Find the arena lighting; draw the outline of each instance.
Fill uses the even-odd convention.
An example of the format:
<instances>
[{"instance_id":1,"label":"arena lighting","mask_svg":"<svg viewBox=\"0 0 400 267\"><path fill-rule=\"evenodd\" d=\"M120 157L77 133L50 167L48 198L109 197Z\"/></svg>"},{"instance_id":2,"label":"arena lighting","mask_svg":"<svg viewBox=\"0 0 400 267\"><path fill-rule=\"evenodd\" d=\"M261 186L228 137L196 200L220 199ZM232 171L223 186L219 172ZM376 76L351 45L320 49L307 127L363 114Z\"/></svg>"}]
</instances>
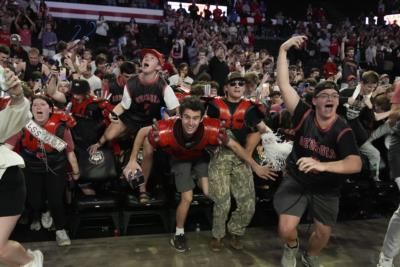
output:
<instances>
[{"instance_id":1,"label":"arena lighting","mask_svg":"<svg viewBox=\"0 0 400 267\"><path fill-rule=\"evenodd\" d=\"M392 24L396 23L399 27L400 25L400 13L398 14L393 14L384 16L384 19L387 23Z\"/></svg>"},{"instance_id":2,"label":"arena lighting","mask_svg":"<svg viewBox=\"0 0 400 267\"><path fill-rule=\"evenodd\" d=\"M400 14L393 14L389 15L385 15L384 17L385 25L394 24L396 24L400 26ZM372 23L369 18L370 17L366 17L365 20L365 24L367 25L372 24L377 25L378 17L374 15Z\"/></svg>"},{"instance_id":3,"label":"arena lighting","mask_svg":"<svg viewBox=\"0 0 400 267\"><path fill-rule=\"evenodd\" d=\"M125 7L90 4L82 4L77 1L73 0L69 2L63 2L47 1L45 2L48 8L50 14L54 17L68 19L93 20L98 20L99 15L103 15L106 21L129 22L131 18L135 18L136 22L138 23L157 24L164 16L164 11L157 9L149 9Z\"/></svg>"},{"instance_id":4,"label":"arena lighting","mask_svg":"<svg viewBox=\"0 0 400 267\"><path fill-rule=\"evenodd\" d=\"M188 3L172 1L168 1L168 5L171 5L171 9L176 10L180 9L179 8L179 5L182 4L182 6L189 14L189 6L193 3ZM206 9L206 5L204 4L200 4L196 3L196 5L199 9L198 14L202 13L204 17L204 15L203 10ZM221 9L222 12L225 12L226 17L227 15L227 6L222 5L218 5L218 8ZM209 8L212 13L215 8L216 8L216 5L210 5L211 6Z\"/></svg>"}]
</instances>

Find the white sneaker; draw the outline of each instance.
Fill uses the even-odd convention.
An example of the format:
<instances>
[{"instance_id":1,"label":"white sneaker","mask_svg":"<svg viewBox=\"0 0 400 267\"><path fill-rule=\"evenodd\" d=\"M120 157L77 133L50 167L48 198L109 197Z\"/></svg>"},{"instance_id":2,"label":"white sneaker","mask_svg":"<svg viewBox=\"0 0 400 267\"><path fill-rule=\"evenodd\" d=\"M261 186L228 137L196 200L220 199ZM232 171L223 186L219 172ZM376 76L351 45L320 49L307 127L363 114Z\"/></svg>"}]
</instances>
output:
<instances>
[{"instance_id":1,"label":"white sneaker","mask_svg":"<svg viewBox=\"0 0 400 267\"><path fill-rule=\"evenodd\" d=\"M381 251L379 259L379 264L378 262L377 267L394 267L393 263L393 259L391 258L386 257Z\"/></svg>"},{"instance_id":2,"label":"white sneaker","mask_svg":"<svg viewBox=\"0 0 400 267\"><path fill-rule=\"evenodd\" d=\"M53 223L53 219L49 211L48 211L44 213L43 212L41 218L41 222L42 226L46 229L50 229Z\"/></svg>"},{"instance_id":3,"label":"white sneaker","mask_svg":"<svg viewBox=\"0 0 400 267\"><path fill-rule=\"evenodd\" d=\"M40 231L41 227L41 225L39 221L33 221L30 225L30 230L33 231Z\"/></svg>"},{"instance_id":4,"label":"white sneaker","mask_svg":"<svg viewBox=\"0 0 400 267\"><path fill-rule=\"evenodd\" d=\"M25 267L43 267L43 255L41 251L40 250L36 250L32 251L28 249L27 252L29 254L33 257L33 260L30 262L22 266Z\"/></svg>"},{"instance_id":5,"label":"white sneaker","mask_svg":"<svg viewBox=\"0 0 400 267\"><path fill-rule=\"evenodd\" d=\"M71 241L65 229L61 229L63 230L57 230L56 233L56 241L59 247L60 246L67 246L71 245Z\"/></svg>"}]
</instances>

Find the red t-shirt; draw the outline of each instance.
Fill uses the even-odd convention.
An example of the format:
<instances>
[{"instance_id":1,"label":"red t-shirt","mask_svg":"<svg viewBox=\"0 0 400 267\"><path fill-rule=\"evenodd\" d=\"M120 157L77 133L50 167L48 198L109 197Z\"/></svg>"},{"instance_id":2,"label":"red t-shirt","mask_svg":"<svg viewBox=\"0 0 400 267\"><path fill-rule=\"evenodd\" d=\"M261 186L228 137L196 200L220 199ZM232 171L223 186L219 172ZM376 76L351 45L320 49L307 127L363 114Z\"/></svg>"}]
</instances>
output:
<instances>
[{"instance_id":1,"label":"red t-shirt","mask_svg":"<svg viewBox=\"0 0 400 267\"><path fill-rule=\"evenodd\" d=\"M222 10L218 8L217 8L213 10L213 16L215 21L220 21L222 13Z\"/></svg>"},{"instance_id":2,"label":"red t-shirt","mask_svg":"<svg viewBox=\"0 0 400 267\"><path fill-rule=\"evenodd\" d=\"M4 46L10 47L10 40L11 34L9 32L1 31L0 31L0 44L2 45L6 45Z\"/></svg>"},{"instance_id":3,"label":"red t-shirt","mask_svg":"<svg viewBox=\"0 0 400 267\"><path fill-rule=\"evenodd\" d=\"M339 47L339 43L337 42L332 42L329 47L330 53L330 55L334 56L338 56Z\"/></svg>"},{"instance_id":4,"label":"red t-shirt","mask_svg":"<svg viewBox=\"0 0 400 267\"><path fill-rule=\"evenodd\" d=\"M22 29L17 33L20 35L21 39L21 45L24 46L31 46L31 39L32 33L30 29Z\"/></svg>"}]
</instances>

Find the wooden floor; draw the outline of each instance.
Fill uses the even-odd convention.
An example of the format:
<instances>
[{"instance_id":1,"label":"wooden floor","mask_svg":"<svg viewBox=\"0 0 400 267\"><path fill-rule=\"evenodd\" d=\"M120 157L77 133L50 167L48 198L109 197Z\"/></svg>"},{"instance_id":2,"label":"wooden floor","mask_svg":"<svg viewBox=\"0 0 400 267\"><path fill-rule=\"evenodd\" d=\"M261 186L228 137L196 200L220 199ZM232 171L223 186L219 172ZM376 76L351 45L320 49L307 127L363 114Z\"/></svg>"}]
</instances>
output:
<instances>
[{"instance_id":1,"label":"wooden floor","mask_svg":"<svg viewBox=\"0 0 400 267\"><path fill-rule=\"evenodd\" d=\"M45 256L45 267L52 267L92 266L129 267L135 266L148 267L170 267L212 266L225 267L248 266L280 266L280 260L282 248L276 233L276 229L271 227L256 227L248 229L244 240L245 248L244 252L237 252L227 246L223 252L215 253L210 251L208 246L210 231L191 232L187 234L192 251L185 253L177 253L169 244L170 235L166 234L154 235L143 235L103 238L73 240L73 244L69 247L60 248L56 246L55 242L45 242L25 243L25 247L34 249L38 248L42 250ZM372 220L364 220L340 222L334 229L333 235L328 246L321 255L321 262L324 267L361 267L376 266L376 262L389 219L374 219ZM305 244L305 236L307 235L308 225L301 225L300 230L302 248ZM302 266L299 260L297 266ZM400 266L397 262L396 266Z\"/></svg>"}]
</instances>

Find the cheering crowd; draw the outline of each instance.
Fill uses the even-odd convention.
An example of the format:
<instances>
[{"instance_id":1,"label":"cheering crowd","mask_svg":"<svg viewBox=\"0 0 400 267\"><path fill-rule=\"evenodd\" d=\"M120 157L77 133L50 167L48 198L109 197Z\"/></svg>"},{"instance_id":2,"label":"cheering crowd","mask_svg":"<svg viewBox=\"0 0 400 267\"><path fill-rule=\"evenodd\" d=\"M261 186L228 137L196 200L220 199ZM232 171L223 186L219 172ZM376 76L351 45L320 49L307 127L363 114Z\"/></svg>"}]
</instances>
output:
<instances>
[{"instance_id":1,"label":"cheering crowd","mask_svg":"<svg viewBox=\"0 0 400 267\"><path fill-rule=\"evenodd\" d=\"M242 239L255 211L255 180L260 179L281 182L274 196L274 207L279 217L278 232L283 244L282 267L296 266L296 256L301 245L297 235L297 226L306 209L312 210L314 227L300 259L307 266L320 266L318 256L327 243L339 212L340 189L349 175L368 169L366 180L381 182L383 168L390 168L390 178L400 187L399 151L400 139L400 48L399 25L393 24L385 25L379 18L377 26L347 19L339 23L329 22L329 14L310 5L303 20L296 21L279 13L272 19L266 19L263 1L236 1L229 14L207 8L200 17L195 1L186 9L173 10L165 3L165 16L155 33L158 43L146 48L144 30L133 18L127 23L107 22L100 13L93 37L69 41L60 31L64 22L51 17L44 2L22 1L19 5L2 0L0 39L1 93L0 110L0 261L12 266L42 266L43 256L40 251L27 250L9 237L20 217L28 222L32 231L54 228L58 246L70 245L65 198L68 184L74 181L83 195L95 195L97 187L79 180L86 175L109 175L96 173L96 168L87 168L101 155L108 155L118 163L116 169L130 184L133 179L144 179L135 186L138 202L146 206L152 199L149 188L154 152L166 153L180 200L176 210L176 231L169 243L179 252L189 251L190 247L185 235L184 226L193 197L193 190L197 185L214 204L210 247L213 252L223 251L226 238L234 250L244 250ZM254 157L267 135L279 136L279 143L290 143L293 147L281 169L275 168L259 159L273 152L266 149ZM400 218L398 209L390 221L377 267L390 266L400 247L398 222ZM282 40L276 55L255 43L262 38ZM384 150L374 146L374 140L386 137L388 145ZM254 16L254 24L249 24L237 16ZM237 202L231 214L231 196Z\"/></svg>"}]
</instances>

